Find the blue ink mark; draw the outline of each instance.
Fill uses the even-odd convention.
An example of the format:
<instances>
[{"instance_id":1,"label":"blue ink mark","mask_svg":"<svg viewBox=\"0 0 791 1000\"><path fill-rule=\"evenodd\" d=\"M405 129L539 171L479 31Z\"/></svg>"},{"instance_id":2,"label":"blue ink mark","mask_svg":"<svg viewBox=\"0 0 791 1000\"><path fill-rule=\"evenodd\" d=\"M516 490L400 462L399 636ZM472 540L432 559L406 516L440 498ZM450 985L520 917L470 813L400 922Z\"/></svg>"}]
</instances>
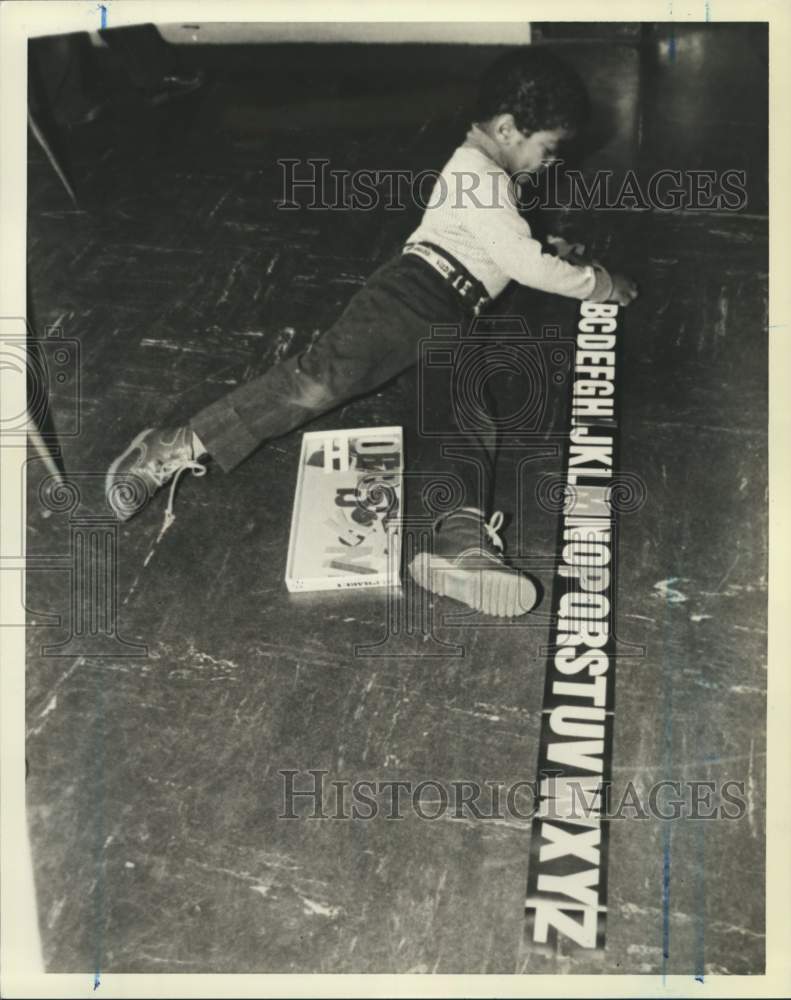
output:
<instances>
[{"instance_id":1,"label":"blue ink mark","mask_svg":"<svg viewBox=\"0 0 791 1000\"><path fill-rule=\"evenodd\" d=\"M662 692L662 708L664 719L663 746L663 770L666 775L671 775L673 764L673 671L672 656L667 654L673 648L670 641L673 621L672 616L672 603L668 598L666 605L662 651L662 671L663 675ZM661 892L662 932L662 984L666 986L670 944L670 897L672 824L666 821L662 826L662 888Z\"/></svg>"},{"instance_id":2,"label":"blue ink mark","mask_svg":"<svg viewBox=\"0 0 791 1000\"><path fill-rule=\"evenodd\" d=\"M671 63L675 63L676 57L676 41L674 32L671 27L669 40L669 44L668 51L669 59Z\"/></svg>"},{"instance_id":3,"label":"blue ink mark","mask_svg":"<svg viewBox=\"0 0 791 1000\"><path fill-rule=\"evenodd\" d=\"M98 671L95 698L94 746L95 750L94 779L94 796L95 880L93 893L94 919L94 992L98 989L100 982L100 972L103 961L103 936L105 921L105 888L104 881L105 869L104 852L108 843L105 838L105 818L106 810L105 725L106 716L104 680Z\"/></svg>"},{"instance_id":4,"label":"blue ink mark","mask_svg":"<svg viewBox=\"0 0 791 1000\"><path fill-rule=\"evenodd\" d=\"M99 4L98 8L100 12L101 26L101 30L106 29L107 25L107 7L103 4Z\"/></svg>"},{"instance_id":5,"label":"blue ink mark","mask_svg":"<svg viewBox=\"0 0 791 1000\"><path fill-rule=\"evenodd\" d=\"M705 970L706 905L705 856L705 832L706 824L698 821L696 832L699 840L698 849L699 856L698 865L698 913L696 942L697 948L696 971L695 978L697 982L703 983Z\"/></svg>"},{"instance_id":6,"label":"blue ink mark","mask_svg":"<svg viewBox=\"0 0 791 1000\"><path fill-rule=\"evenodd\" d=\"M663 846L662 904L662 937L663 943L662 947L663 961L663 980L666 974L666 965L670 951L670 912L669 908L670 896L670 837L666 834ZM669 831L669 827L665 826L665 831Z\"/></svg>"},{"instance_id":7,"label":"blue ink mark","mask_svg":"<svg viewBox=\"0 0 791 1000\"><path fill-rule=\"evenodd\" d=\"M704 6L705 14L705 21L708 22L710 21L710 5L709 0L705 0Z\"/></svg>"}]
</instances>

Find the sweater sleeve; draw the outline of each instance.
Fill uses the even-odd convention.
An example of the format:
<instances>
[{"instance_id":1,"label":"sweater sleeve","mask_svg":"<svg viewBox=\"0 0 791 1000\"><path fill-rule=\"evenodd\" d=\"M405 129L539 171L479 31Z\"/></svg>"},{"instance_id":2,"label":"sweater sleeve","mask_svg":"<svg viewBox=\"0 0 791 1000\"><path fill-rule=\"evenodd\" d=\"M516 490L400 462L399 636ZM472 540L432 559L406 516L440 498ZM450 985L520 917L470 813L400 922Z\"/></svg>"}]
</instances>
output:
<instances>
[{"instance_id":1,"label":"sweater sleeve","mask_svg":"<svg viewBox=\"0 0 791 1000\"><path fill-rule=\"evenodd\" d=\"M573 298L599 300L609 289L608 275L604 271L602 279L590 265L578 266L544 252L540 242L533 238L528 223L518 214L507 176L504 172L497 177L493 192L494 198L486 205L475 204L471 199L465 199L459 207L462 213L464 226L472 233L481 246L502 271L521 284L544 291ZM487 183L492 184L491 174Z\"/></svg>"}]
</instances>

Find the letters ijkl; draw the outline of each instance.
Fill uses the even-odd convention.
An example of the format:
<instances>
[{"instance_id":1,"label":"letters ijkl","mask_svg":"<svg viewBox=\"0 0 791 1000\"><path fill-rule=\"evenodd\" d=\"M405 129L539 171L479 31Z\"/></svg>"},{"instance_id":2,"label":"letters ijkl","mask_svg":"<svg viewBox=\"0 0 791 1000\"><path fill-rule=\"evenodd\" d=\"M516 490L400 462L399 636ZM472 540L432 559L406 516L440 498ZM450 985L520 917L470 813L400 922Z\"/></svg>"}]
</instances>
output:
<instances>
[{"instance_id":1,"label":"letters ijkl","mask_svg":"<svg viewBox=\"0 0 791 1000\"><path fill-rule=\"evenodd\" d=\"M565 477L568 487L560 529L559 558L553 588L553 619L541 727L538 769L540 799L532 828L526 903L526 936L531 947L554 952L578 948L599 949L604 947L606 912L607 821L602 818L606 784L610 780L614 694L614 637L611 630L613 531L615 527L611 493L618 433L615 404L616 342L619 332L618 305L583 303L577 330L569 445L566 450Z\"/></svg>"}]
</instances>

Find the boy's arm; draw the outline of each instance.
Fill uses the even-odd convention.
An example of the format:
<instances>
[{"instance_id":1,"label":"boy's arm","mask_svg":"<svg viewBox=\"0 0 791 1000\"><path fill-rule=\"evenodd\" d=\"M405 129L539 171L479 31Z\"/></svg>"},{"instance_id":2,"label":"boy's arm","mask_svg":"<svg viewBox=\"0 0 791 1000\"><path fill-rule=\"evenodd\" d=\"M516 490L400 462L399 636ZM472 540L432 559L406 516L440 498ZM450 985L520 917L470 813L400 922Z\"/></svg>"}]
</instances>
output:
<instances>
[{"instance_id":1,"label":"boy's arm","mask_svg":"<svg viewBox=\"0 0 791 1000\"><path fill-rule=\"evenodd\" d=\"M569 297L597 302L607 301L613 290L613 282L607 271L600 265L576 265L544 252L540 242L533 238L528 224L515 209L505 176L502 176L500 196L490 204L478 207L468 203L463 206L464 224L474 235L500 269L519 283L544 291Z\"/></svg>"},{"instance_id":2,"label":"boy's arm","mask_svg":"<svg viewBox=\"0 0 791 1000\"><path fill-rule=\"evenodd\" d=\"M585 245L580 243L570 244L562 237L547 235L547 241L552 247L556 255L562 259L579 265L584 264L590 264L596 270L603 271L605 270L599 262L587 255ZM625 275L617 273L607 272L611 285L609 292L604 300L624 306L629 304L638 296L637 284ZM594 301L601 301L598 297Z\"/></svg>"}]
</instances>

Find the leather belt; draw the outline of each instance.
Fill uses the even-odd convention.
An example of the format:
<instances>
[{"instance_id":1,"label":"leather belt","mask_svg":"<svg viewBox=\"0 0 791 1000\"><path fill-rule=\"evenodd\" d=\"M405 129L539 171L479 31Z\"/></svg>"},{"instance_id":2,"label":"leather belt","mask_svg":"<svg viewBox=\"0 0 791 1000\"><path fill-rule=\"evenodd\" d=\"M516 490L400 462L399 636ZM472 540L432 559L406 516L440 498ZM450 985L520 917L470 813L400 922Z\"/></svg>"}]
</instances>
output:
<instances>
[{"instance_id":1,"label":"leather belt","mask_svg":"<svg viewBox=\"0 0 791 1000\"><path fill-rule=\"evenodd\" d=\"M422 242L406 243L402 252L405 256L409 254L418 256L433 268L454 290L468 307L477 315L482 307L491 300L482 283L477 279L459 262L445 251L433 244Z\"/></svg>"}]
</instances>

